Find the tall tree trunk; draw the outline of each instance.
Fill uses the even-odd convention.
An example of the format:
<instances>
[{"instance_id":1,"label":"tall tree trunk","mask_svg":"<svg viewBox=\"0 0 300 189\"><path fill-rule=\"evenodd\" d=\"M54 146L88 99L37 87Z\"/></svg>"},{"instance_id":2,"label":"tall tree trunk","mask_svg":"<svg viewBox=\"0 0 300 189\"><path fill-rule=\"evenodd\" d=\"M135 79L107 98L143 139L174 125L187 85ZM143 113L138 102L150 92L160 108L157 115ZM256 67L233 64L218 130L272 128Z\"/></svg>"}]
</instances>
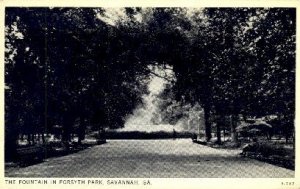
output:
<instances>
[{"instance_id":1,"label":"tall tree trunk","mask_svg":"<svg viewBox=\"0 0 300 189\"><path fill-rule=\"evenodd\" d=\"M220 144L222 143L221 134L221 125L222 127L222 124L225 129L224 124L225 120L225 116L221 114L219 115L220 117L218 118L217 127L217 143ZM225 135L225 132L224 133Z\"/></svg>"},{"instance_id":2,"label":"tall tree trunk","mask_svg":"<svg viewBox=\"0 0 300 189\"><path fill-rule=\"evenodd\" d=\"M226 138L225 134L226 136L226 130L224 126L223 128L223 141L227 140L226 139L225 136Z\"/></svg>"},{"instance_id":3,"label":"tall tree trunk","mask_svg":"<svg viewBox=\"0 0 300 189\"><path fill-rule=\"evenodd\" d=\"M41 135L39 131L37 134L37 138L39 144L40 143Z\"/></svg>"},{"instance_id":4,"label":"tall tree trunk","mask_svg":"<svg viewBox=\"0 0 300 189\"><path fill-rule=\"evenodd\" d=\"M292 137L293 140L293 149L295 152L295 134L294 131L292 136L293 138Z\"/></svg>"},{"instance_id":5,"label":"tall tree trunk","mask_svg":"<svg viewBox=\"0 0 300 189\"><path fill-rule=\"evenodd\" d=\"M78 130L77 137L78 135L78 143L81 144L82 140L86 139L85 138L85 131L86 127L85 129L85 124L83 116L80 116L80 124Z\"/></svg>"},{"instance_id":6,"label":"tall tree trunk","mask_svg":"<svg viewBox=\"0 0 300 189\"><path fill-rule=\"evenodd\" d=\"M31 144L31 134L29 132L27 135L27 141L30 146Z\"/></svg>"},{"instance_id":7,"label":"tall tree trunk","mask_svg":"<svg viewBox=\"0 0 300 189\"><path fill-rule=\"evenodd\" d=\"M217 126L217 143L220 144L221 144L221 134L220 123L218 123Z\"/></svg>"},{"instance_id":8,"label":"tall tree trunk","mask_svg":"<svg viewBox=\"0 0 300 189\"><path fill-rule=\"evenodd\" d=\"M35 144L35 133L32 133L31 136L32 144Z\"/></svg>"},{"instance_id":9,"label":"tall tree trunk","mask_svg":"<svg viewBox=\"0 0 300 189\"><path fill-rule=\"evenodd\" d=\"M206 141L210 141L212 137L211 132L211 125L210 118L211 114L210 109L208 105L206 105L204 109L205 125L205 131L206 137Z\"/></svg>"},{"instance_id":10,"label":"tall tree trunk","mask_svg":"<svg viewBox=\"0 0 300 189\"><path fill-rule=\"evenodd\" d=\"M11 160L17 157L16 153L18 152L16 150L18 146L18 136L19 138L18 132L19 132L16 126L14 125L12 126L11 122L10 125L5 125L5 161ZM13 121L17 120L16 116L11 116L16 120L11 120ZM8 127L11 126L13 127Z\"/></svg>"},{"instance_id":11,"label":"tall tree trunk","mask_svg":"<svg viewBox=\"0 0 300 189\"><path fill-rule=\"evenodd\" d=\"M62 137L62 141L65 142L70 142L71 138L71 131L70 133L71 129L71 125L70 124L66 124L65 123L63 132Z\"/></svg>"},{"instance_id":12,"label":"tall tree trunk","mask_svg":"<svg viewBox=\"0 0 300 189\"><path fill-rule=\"evenodd\" d=\"M43 132L41 133L42 139L42 143L45 144L45 137Z\"/></svg>"},{"instance_id":13,"label":"tall tree trunk","mask_svg":"<svg viewBox=\"0 0 300 189\"><path fill-rule=\"evenodd\" d=\"M238 142L238 138L236 130L238 118L238 116L234 114L232 115L231 116L231 139L233 143L237 143Z\"/></svg>"},{"instance_id":14,"label":"tall tree trunk","mask_svg":"<svg viewBox=\"0 0 300 189\"><path fill-rule=\"evenodd\" d=\"M71 132L74 121L74 120L69 113L64 119L63 131L62 136L62 141L65 142L70 142L71 140Z\"/></svg>"},{"instance_id":15,"label":"tall tree trunk","mask_svg":"<svg viewBox=\"0 0 300 189\"><path fill-rule=\"evenodd\" d=\"M220 115L220 118L219 118L216 126L217 128L216 127L217 131L217 143L220 144L221 144L222 140L221 142L221 125L224 125L224 116L222 115Z\"/></svg>"}]
</instances>

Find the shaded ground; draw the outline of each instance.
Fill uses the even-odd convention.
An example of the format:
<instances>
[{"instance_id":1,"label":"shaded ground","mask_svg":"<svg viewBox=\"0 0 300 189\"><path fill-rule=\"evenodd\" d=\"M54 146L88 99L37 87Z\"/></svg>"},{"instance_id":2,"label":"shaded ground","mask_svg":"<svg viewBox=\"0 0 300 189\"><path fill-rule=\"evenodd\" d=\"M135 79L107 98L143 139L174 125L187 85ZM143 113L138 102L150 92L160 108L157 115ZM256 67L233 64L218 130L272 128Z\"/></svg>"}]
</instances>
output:
<instances>
[{"instance_id":1,"label":"shaded ground","mask_svg":"<svg viewBox=\"0 0 300 189\"><path fill-rule=\"evenodd\" d=\"M10 177L100 177L104 178L111 177L164 177L196 177L200 178L211 177L224 177L228 178L233 177L277 177L294 177L294 171L251 159L243 158L238 155L241 151L235 150L215 149L194 143L189 139L181 139L173 140L109 140L108 143L90 148L77 153L61 157L48 159L45 162L24 168L8 168L5 172L5 176Z\"/></svg>"}]
</instances>

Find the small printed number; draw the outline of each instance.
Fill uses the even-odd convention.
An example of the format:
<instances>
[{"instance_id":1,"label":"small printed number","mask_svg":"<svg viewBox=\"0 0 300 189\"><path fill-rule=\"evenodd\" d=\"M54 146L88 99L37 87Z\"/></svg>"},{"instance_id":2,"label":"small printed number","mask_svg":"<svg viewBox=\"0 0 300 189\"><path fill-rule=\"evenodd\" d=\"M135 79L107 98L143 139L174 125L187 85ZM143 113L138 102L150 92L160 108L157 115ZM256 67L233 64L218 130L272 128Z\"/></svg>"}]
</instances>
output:
<instances>
[{"instance_id":1,"label":"small printed number","mask_svg":"<svg viewBox=\"0 0 300 189\"><path fill-rule=\"evenodd\" d=\"M294 182L281 182L281 185L288 186L293 186L294 184Z\"/></svg>"}]
</instances>

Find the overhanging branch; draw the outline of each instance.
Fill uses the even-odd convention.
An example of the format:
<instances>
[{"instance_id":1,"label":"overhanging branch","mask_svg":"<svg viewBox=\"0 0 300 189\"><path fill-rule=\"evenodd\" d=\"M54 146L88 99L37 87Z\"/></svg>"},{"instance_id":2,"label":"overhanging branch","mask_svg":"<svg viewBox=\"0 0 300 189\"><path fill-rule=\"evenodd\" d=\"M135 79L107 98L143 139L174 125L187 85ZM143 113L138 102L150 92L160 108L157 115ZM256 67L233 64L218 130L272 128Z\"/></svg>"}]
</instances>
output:
<instances>
[{"instance_id":1,"label":"overhanging branch","mask_svg":"<svg viewBox=\"0 0 300 189\"><path fill-rule=\"evenodd\" d=\"M171 80L156 73L151 71L149 71L150 73L151 74L163 79L169 82L172 82L172 80Z\"/></svg>"}]
</instances>

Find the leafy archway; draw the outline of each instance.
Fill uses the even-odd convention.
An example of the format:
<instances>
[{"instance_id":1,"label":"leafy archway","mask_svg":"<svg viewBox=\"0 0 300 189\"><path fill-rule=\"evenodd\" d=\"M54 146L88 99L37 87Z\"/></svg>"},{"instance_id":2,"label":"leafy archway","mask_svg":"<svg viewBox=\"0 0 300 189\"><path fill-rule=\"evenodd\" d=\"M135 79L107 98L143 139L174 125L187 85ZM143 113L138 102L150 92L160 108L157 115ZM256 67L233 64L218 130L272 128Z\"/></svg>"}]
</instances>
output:
<instances>
[{"instance_id":1,"label":"leafy archway","mask_svg":"<svg viewBox=\"0 0 300 189\"><path fill-rule=\"evenodd\" d=\"M224 121L218 121L230 116L232 139L236 139L235 129L239 116L262 116L276 114L282 123L281 131L288 137L294 132L295 90L295 9L229 8L225 9L219 8L124 8L116 9L94 8L6 8L5 27L6 40L5 73L5 109L6 149L14 149L19 134L27 134L30 142L35 143L35 136L38 135L44 138L44 133L54 132L54 125L62 125L63 141L70 141L72 133L77 133L80 139L84 139L84 134L88 126L94 129L106 127L113 128L123 127L126 118L142 100L142 94L147 91L145 78L155 73L150 69L151 65L158 65L164 68L171 67L176 79L169 88L174 96L174 100L194 104L199 103L205 110L205 132L207 141L211 139L212 123L217 122L216 129L219 134Z\"/></svg>"}]
</instances>

